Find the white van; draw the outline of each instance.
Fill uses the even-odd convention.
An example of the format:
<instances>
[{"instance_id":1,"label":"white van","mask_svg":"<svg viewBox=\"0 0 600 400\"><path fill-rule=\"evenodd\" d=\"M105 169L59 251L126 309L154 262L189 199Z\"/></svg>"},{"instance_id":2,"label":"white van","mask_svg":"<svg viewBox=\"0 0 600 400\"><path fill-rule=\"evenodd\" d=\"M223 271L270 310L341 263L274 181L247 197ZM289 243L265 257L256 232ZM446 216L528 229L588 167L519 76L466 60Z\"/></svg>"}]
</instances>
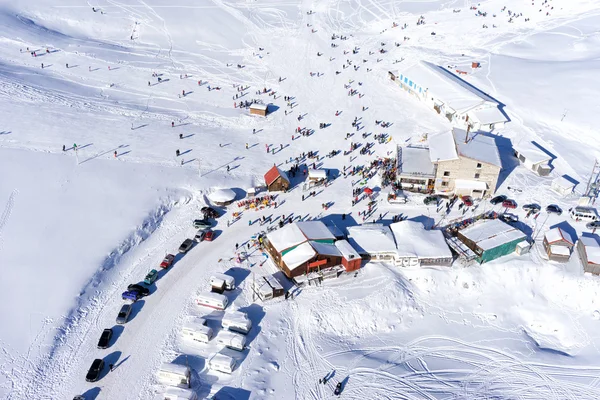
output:
<instances>
[{"instance_id":1,"label":"white van","mask_svg":"<svg viewBox=\"0 0 600 400\"><path fill-rule=\"evenodd\" d=\"M220 352L215 354L209 359L208 363L209 369L229 374L233 372L236 367L236 360L229 356Z\"/></svg>"},{"instance_id":2,"label":"white van","mask_svg":"<svg viewBox=\"0 0 600 400\"><path fill-rule=\"evenodd\" d=\"M198 296L197 301L198 306L204 306L212 308L219 310L223 310L227 307L228 303L228 299L226 296L216 293L209 292L207 293L203 293Z\"/></svg>"},{"instance_id":3,"label":"white van","mask_svg":"<svg viewBox=\"0 0 600 400\"><path fill-rule=\"evenodd\" d=\"M180 388L176 387L168 387L164 393L162 399L165 400L197 400L198 398L195 392L189 389Z\"/></svg>"},{"instance_id":4,"label":"white van","mask_svg":"<svg viewBox=\"0 0 600 400\"><path fill-rule=\"evenodd\" d=\"M231 276L224 274L216 273L212 275L210 279L210 283L212 287L221 287L223 284L224 281L224 286L225 290L231 290L235 289L235 279Z\"/></svg>"},{"instance_id":5,"label":"white van","mask_svg":"<svg viewBox=\"0 0 600 400\"><path fill-rule=\"evenodd\" d=\"M239 351L243 351L246 343L246 339L245 336L228 331L223 330L219 332L216 339L218 343L224 346L233 350Z\"/></svg>"},{"instance_id":6,"label":"white van","mask_svg":"<svg viewBox=\"0 0 600 400\"><path fill-rule=\"evenodd\" d=\"M196 321L192 321L185 324L182 328L182 336L185 338L203 343L208 343L213 337L213 330L209 327L203 324ZM204 320L201 321L205 322Z\"/></svg>"},{"instance_id":7,"label":"white van","mask_svg":"<svg viewBox=\"0 0 600 400\"><path fill-rule=\"evenodd\" d=\"M252 322L248 318L246 314L240 311L232 311L234 312L229 312L224 315L221 322L223 328L232 331L241 333L246 334L250 331L252 326Z\"/></svg>"},{"instance_id":8,"label":"white van","mask_svg":"<svg viewBox=\"0 0 600 400\"><path fill-rule=\"evenodd\" d=\"M592 207L587 207L577 206L570 209L569 213L572 219L577 220L583 221L590 222L598 220L598 215L596 209Z\"/></svg>"},{"instance_id":9,"label":"white van","mask_svg":"<svg viewBox=\"0 0 600 400\"><path fill-rule=\"evenodd\" d=\"M164 384L169 386L173 386L183 388L191 388L191 372L189 367L182 365L171 363L163 363L158 373L158 377L160 382Z\"/></svg>"}]
</instances>

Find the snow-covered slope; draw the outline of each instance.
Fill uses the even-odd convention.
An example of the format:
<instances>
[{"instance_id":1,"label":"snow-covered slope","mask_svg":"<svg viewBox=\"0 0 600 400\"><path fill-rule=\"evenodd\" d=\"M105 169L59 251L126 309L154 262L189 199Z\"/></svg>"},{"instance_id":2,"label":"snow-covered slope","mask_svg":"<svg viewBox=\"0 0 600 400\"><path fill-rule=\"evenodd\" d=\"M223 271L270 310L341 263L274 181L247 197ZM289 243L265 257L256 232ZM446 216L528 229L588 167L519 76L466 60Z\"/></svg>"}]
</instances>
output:
<instances>
[{"instance_id":1,"label":"snow-covered slope","mask_svg":"<svg viewBox=\"0 0 600 400\"><path fill-rule=\"evenodd\" d=\"M130 323L115 329L116 340L108 351L95 348L102 329L113 326L127 284L139 281L194 231L191 224L214 186L244 189L262 182L262 176L274 163L287 170L289 161L308 151L319 151L320 160L303 160L338 171L393 154L396 145L420 142L423 134L449 130L449 123L390 82L387 72L419 59L469 72L462 78L503 103L511 121L499 134L515 143L533 140L554 155L552 176L540 179L512 159L509 143L501 150L506 178L499 190L521 203L557 203L566 210L576 203L576 196L560 198L549 189L552 178L566 174L581 183L575 190L581 194L600 150L595 116L600 113L598 70L600 5L596 1L545 0L433 1L389 2L376 0L267 2L263 1L102 1L95 4L77 1L26 0L0 3L0 167L3 172L0 181L0 318L0 398L68 398L81 393L97 399L149 399L164 391L155 375L162 362L188 363L193 369L193 388L201 397L221 390L236 399L329 399L337 382L345 381L343 398L406 399L471 398L591 399L600 397L597 326L600 315L598 279L584 275L577 255L564 265L544 261L538 248L544 231L569 217L543 214L536 220L525 220L528 234L538 242L530 255L509 257L481 266L410 270L371 263L358 274L298 291L292 301L255 302L249 286L253 278L271 271L258 252L239 265L233 251L263 227L248 224L260 217L291 215L305 219L346 214L360 224L365 201L352 208L350 193L358 178L337 179L319 195L303 201L300 188L278 196L278 208L246 213L230 227L235 204L218 220L216 241L199 244L160 277L149 296L136 304ZM196 307L196 294L207 289L211 272L231 271L240 287L229 294L232 307L247 311L254 323L247 350L235 355L241 363L231 376L209 372L205 360L219 348L215 343L194 346L179 337L183 322L203 315L217 331L221 314ZM385 220L399 213L439 225L463 215L457 210L445 218L414 195L406 206L376 205ZM387 144L374 143L373 153L323 157L333 150L347 151L351 142L365 144L383 132L393 139ZM233 103L254 98L276 106L268 118L251 117ZM83 379L94 357L116 365L116 369L92 385ZM584 223L567 221L576 238L586 231ZM297 126L316 129L310 137L295 134ZM317 381L334 370L333 378L324 386ZM363 129L355 132L350 123L359 117ZM387 129L375 124L375 120L391 122ZM481 62L481 68L471 70L471 61ZM292 96L290 108L283 96Z\"/></svg>"}]
</instances>

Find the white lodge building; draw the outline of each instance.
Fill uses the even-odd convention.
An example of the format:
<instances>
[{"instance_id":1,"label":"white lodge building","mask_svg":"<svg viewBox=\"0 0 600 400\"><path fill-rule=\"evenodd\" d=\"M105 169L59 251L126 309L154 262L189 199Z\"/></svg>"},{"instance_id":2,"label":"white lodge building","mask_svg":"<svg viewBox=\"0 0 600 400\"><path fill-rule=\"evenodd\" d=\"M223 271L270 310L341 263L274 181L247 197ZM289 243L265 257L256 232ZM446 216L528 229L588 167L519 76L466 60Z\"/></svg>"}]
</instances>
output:
<instances>
[{"instance_id":1,"label":"white lodge building","mask_svg":"<svg viewBox=\"0 0 600 400\"><path fill-rule=\"evenodd\" d=\"M458 126L465 127L470 126L471 131L484 130L489 131L503 127L508 120L507 116L499 108L500 104L484 93L473 87L451 72L441 67L425 61L421 61L401 71L395 72L389 72L390 78L406 91L414 95L439 114Z\"/></svg>"}]
</instances>

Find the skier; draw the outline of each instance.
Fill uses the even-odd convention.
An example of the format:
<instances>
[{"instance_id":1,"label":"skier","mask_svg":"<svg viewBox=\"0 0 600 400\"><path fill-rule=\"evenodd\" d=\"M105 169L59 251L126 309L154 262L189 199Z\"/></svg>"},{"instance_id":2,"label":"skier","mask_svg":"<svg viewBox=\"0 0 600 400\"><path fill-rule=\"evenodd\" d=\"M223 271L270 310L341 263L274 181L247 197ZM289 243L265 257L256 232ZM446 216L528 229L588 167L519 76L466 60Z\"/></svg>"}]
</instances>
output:
<instances>
[{"instance_id":1,"label":"skier","mask_svg":"<svg viewBox=\"0 0 600 400\"><path fill-rule=\"evenodd\" d=\"M245 143L245 148L248 149L249 148L248 143Z\"/></svg>"},{"instance_id":2,"label":"skier","mask_svg":"<svg viewBox=\"0 0 600 400\"><path fill-rule=\"evenodd\" d=\"M182 96L186 97L185 96L185 90L182 90Z\"/></svg>"},{"instance_id":3,"label":"skier","mask_svg":"<svg viewBox=\"0 0 600 400\"><path fill-rule=\"evenodd\" d=\"M117 151L114 151L114 158L117 158Z\"/></svg>"},{"instance_id":4,"label":"skier","mask_svg":"<svg viewBox=\"0 0 600 400\"><path fill-rule=\"evenodd\" d=\"M109 364L110 373L111 372L112 372L114 368L114 364Z\"/></svg>"},{"instance_id":5,"label":"skier","mask_svg":"<svg viewBox=\"0 0 600 400\"><path fill-rule=\"evenodd\" d=\"M172 121L172 127L174 127L174 121Z\"/></svg>"},{"instance_id":6,"label":"skier","mask_svg":"<svg viewBox=\"0 0 600 400\"><path fill-rule=\"evenodd\" d=\"M228 164L227 166L227 172L231 171L230 170L230 166Z\"/></svg>"},{"instance_id":7,"label":"skier","mask_svg":"<svg viewBox=\"0 0 600 400\"><path fill-rule=\"evenodd\" d=\"M151 86L151 84L149 80L148 82L148 86Z\"/></svg>"},{"instance_id":8,"label":"skier","mask_svg":"<svg viewBox=\"0 0 600 400\"><path fill-rule=\"evenodd\" d=\"M69 67L67 62L66 65L67 70Z\"/></svg>"},{"instance_id":9,"label":"skier","mask_svg":"<svg viewBox=\"0 0 600 400\"><path fill-rule=\"evenodd\" d=\"M180 154L180 150L178 148L176 151L176 155L178 158Z\"/></svg>"},{"instance_id":10,"label":"skier","mask_svg":"<svg viewBox=\"0 0 600 400\"><path fill-rule=\"evenodd\" d=\"M183 134L180 133L179 136L180 139L183 139Z\"/></svg>"},{"instance_id":11,"label":"skier","mask_svg":"<svg viewBox=\"0 0 600 400\"><path fill-rule=\"evenodd\" d=\"M41 68L43 69L44 68L44 64L42 62L41 64Z\"/></svg>"}]
</instances>

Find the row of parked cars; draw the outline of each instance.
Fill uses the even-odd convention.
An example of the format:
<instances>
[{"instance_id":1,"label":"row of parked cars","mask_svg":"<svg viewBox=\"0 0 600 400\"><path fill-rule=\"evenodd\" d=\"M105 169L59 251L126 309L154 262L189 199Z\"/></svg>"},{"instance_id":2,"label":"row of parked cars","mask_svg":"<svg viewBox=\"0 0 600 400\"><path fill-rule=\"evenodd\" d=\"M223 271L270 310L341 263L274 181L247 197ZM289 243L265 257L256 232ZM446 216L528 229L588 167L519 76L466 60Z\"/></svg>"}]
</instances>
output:
<instances>
[{"instance_id":1,"label":"row of parked cars","mask_svg":"<svg viewBox=\"0 0 600 400\"><path fill-rule=\"evenodd\" d=\"M122 299L126 301L122 306L117 315L116 320L116 324L123 325L127 323L133 308L133 304L142 298L150 294L150 286L154 284L159 277L159 273L157 269L152 269L147 273L142 282L128 285L127 290L121 294ZM210 241L214 238L214 232L210 229L212 225L209 218L217 218L219 215L218 211L211 207L203 207L201 210L203 214L204 218L195 220L193 225L198 231L193 239L186 239L179 248L179 253L186 253L193 245L194 241L198 242L205 240ZM91 382L95 382L100 378L105 365L104 359L95 359L90 367L86 376L86 381ZM105 328L101 334L97 344L98 349L106 349L110 346L113 335L113 328ZM160 264L160 268L165 269L169 268L175 260L176 256L172 254L167 254Z\"/></svg>"}]
</instances>

